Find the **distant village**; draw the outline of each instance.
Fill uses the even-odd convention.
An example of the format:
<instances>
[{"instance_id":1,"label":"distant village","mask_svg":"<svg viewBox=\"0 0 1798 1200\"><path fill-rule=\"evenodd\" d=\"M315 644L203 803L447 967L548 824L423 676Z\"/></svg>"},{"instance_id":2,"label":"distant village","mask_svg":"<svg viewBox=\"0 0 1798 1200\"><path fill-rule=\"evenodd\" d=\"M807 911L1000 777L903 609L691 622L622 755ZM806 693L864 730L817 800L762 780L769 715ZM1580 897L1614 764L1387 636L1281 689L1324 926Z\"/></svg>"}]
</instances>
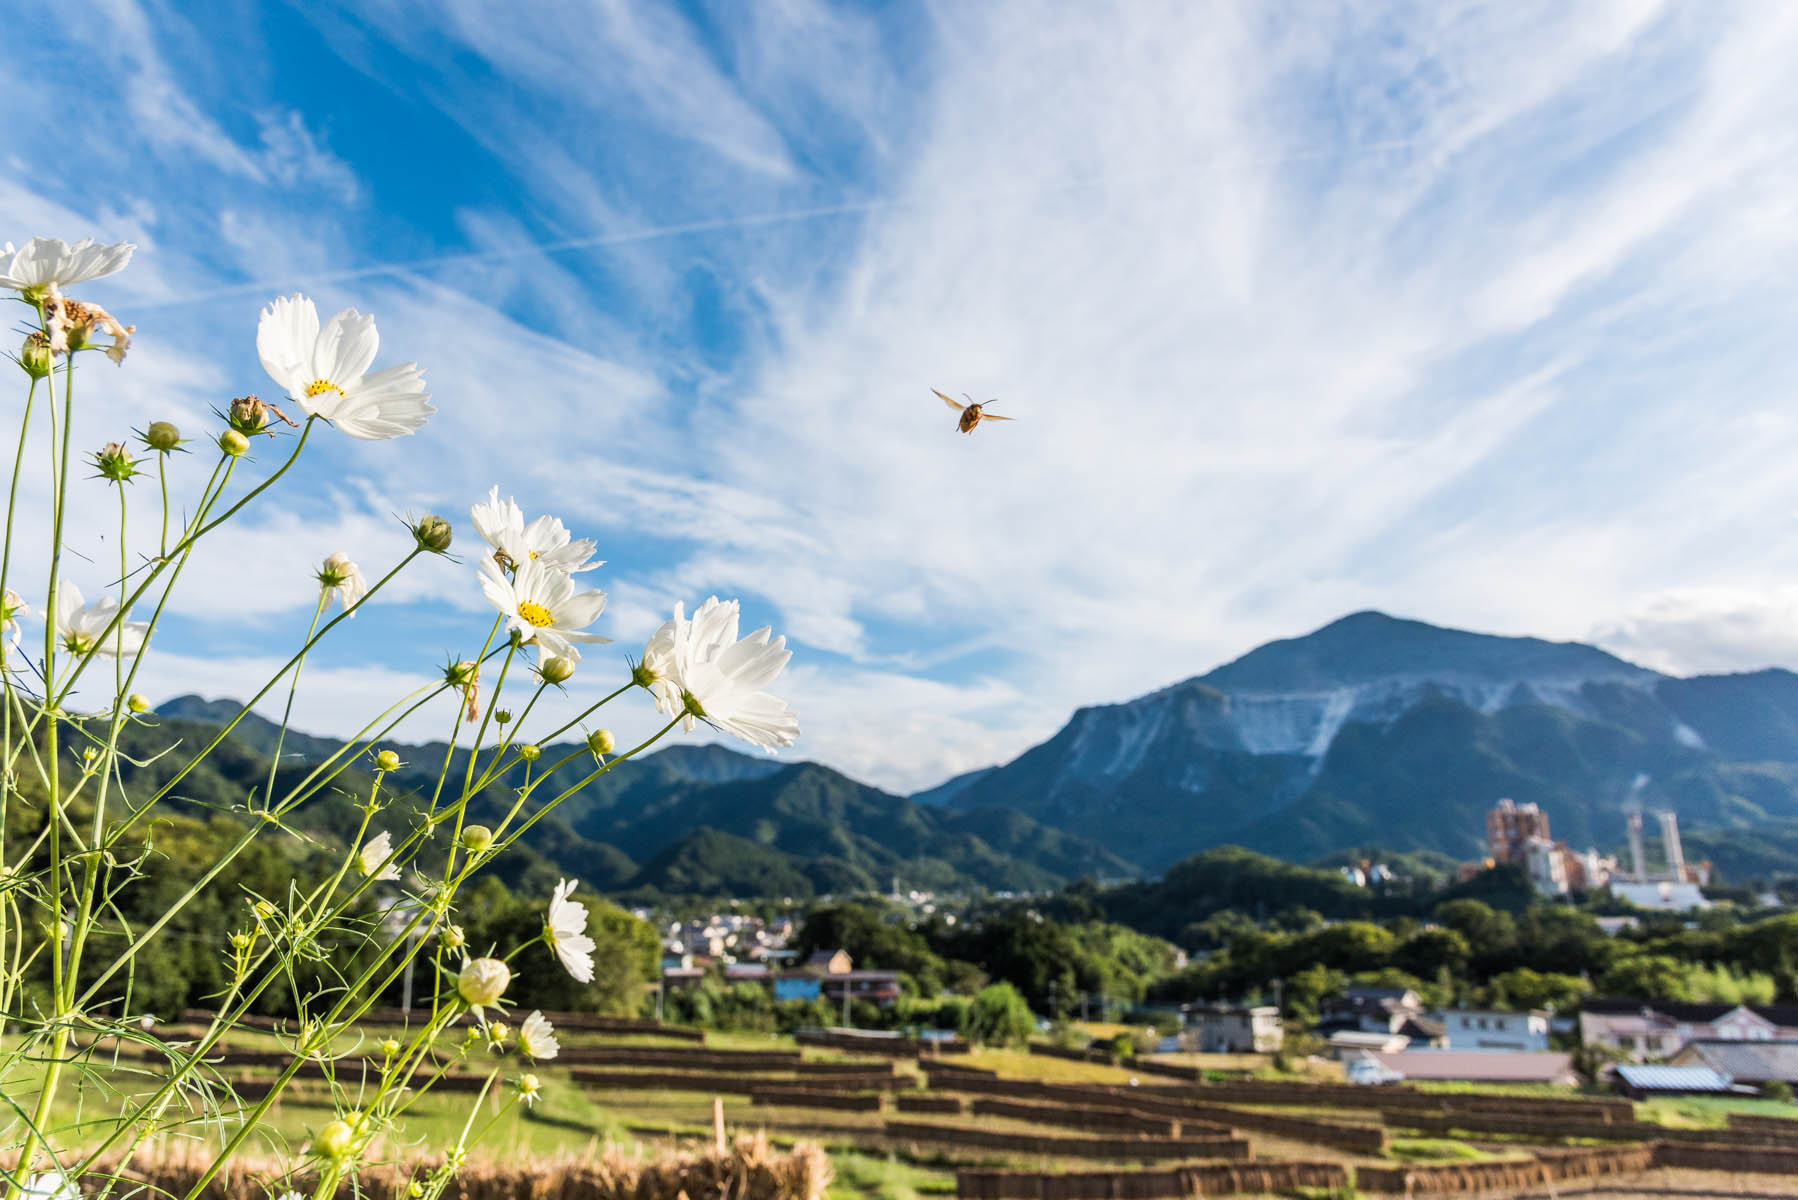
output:
<instances>
[{"instance_id":1,"label":"distant village","mask_svg":"<svg viewBox=\"0 0 1798 1200\"><path fill-rule=\"evenodd\" d=\"M1576 1053L1600 1057L1618 1090L1634 1095L1722 1092L1798 1086L1798 1005L1702 1004L1591 997L1576 1012L1431 1007L1411 988L1352 986L1322 1001L1315 1024L1304 1030L1307 1045L1340 1063L1348 1081L1373 1084L1403 1080L1565 1085L1577 1082ZM709 979L766 988L775 1003L803 1000L841 1006L841 1024L846 1030L859 1003L889 1010L903 995L902 972L873 964L858 964L842 949L818 949L801 958L793 947L801 923L790 915L765 917L725 910L683 920L663 920L641 907L633 915L656 922L664 943L656 1000ZM1650 813L1658 827L1662 861L1651 868L1644 846L1644 812L1626 813L1628 866L1591 848L1576 850L1553 837L1548 813L1537 805L1502 799L1486 814L1487 856L1460 866L1462 881L1498 866L1518 867L1542 896L1554 898L1599 888L1633 909L1684 915L1709 907L1702 890L1710 881L1710 864L1685 861L1674 812ZM1288 1027L1278 1004L1204 1003L1149 1013L1166 1033L1151 1047L1159 1052L1278 1055L1288 1047ZM1341 868L1342 876L1358 887L1394 883L1394 871L1384 863L1367 862ZM890 899L921 913L937 913L937 898L926 892L898 893ZM1612 937L1638 920L1635 916L1598 916L1599 925Z\"/></svg>"}]
</instances>

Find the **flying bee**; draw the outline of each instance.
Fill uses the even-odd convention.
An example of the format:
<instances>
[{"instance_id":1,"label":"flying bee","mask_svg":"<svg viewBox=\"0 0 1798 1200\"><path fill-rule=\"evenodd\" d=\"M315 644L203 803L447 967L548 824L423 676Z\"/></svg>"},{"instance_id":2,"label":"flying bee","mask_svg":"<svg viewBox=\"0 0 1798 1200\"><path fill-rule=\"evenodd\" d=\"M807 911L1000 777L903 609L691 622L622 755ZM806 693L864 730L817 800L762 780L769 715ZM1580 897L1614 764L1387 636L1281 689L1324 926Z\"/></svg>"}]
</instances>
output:
<instances>
[{"instance_id":1,"label":"flying bee","mask_svg":"<svg viewBox=\"0 0 1798 1200\"><path fill-rule=\"evenodd\" d=\"M958 429L964 433L971 433L982 420L1010 420L1015 419L984 411L997 401L989 401L984 404L976 403L965 393L968 402L965 406L933 388L932 390L945 404L959 413Z\"/></svg>"}]
</instances>

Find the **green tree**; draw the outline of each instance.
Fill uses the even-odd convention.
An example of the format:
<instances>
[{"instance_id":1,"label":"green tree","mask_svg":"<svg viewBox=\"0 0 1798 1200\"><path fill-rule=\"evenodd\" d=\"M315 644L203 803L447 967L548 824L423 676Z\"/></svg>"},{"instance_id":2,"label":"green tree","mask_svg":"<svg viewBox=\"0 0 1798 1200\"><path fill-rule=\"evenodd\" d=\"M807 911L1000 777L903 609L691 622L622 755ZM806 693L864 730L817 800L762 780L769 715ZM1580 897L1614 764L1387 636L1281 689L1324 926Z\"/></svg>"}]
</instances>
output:
<instances>
[{"instance_id":1,"label":"green tree","mask_svg":"<svg viewBox=\"0 0 1798 1200\"><path fill-rule=\"evenodd\" d=\"M1460 976L1465 972L1472 953L1467 937L1456 929L1441 927L1427 927L1418 930L1398 946L1393 955L1393 965L1420 978L1433 980L1444 968L1453 976Z\"/></svg>"},{"instance_id":2,"label":"green tree","mask_svg":"<svg viewBox=\"0 0 1798 1200\"><path fill-rule=\"evenodd\" d=\"M1537 971L1523 966L1494 976L1489 983L1488 1000L1494 1007L1517 1010L1552 1009L1558 1012L1569 1012L1577 1009L1582 1001L1594 992L1590 981L1576 975Z\"/></svg>"},{"instance_id":3,"label":"green tree","mask_svg":"<svg viewBox=\"0 0 1798 1200\"><path fill-rule=\"evenodd\" d=\"M1020 1045L1026 1042L1035 1027L1035 1021L1022 994L1010 982L999 982L983 988L968 1006L961 1028L961 1034L971 1042L984 1045L1001 1046Z\"/></svg>"}]
</instances>

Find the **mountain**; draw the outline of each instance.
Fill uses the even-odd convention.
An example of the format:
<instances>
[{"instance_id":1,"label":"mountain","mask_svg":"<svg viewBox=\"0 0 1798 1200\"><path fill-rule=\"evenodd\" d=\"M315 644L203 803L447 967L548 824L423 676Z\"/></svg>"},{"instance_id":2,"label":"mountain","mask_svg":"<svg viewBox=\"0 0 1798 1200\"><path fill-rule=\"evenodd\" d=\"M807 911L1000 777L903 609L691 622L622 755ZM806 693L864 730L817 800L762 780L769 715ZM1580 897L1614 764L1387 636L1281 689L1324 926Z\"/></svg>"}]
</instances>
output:
<instances>
[{"instance_id":1,"label":"mountain","mask_svg":"<svg viewBox=\"0 0 1798 1200\"><path fill-rule=\"evenodd\" d=\"M1786 671L1676 679L1639 667L1591 646L1459 631L1364 611L1344 617L1306 636L1268 643L1210 672L1126 703L1080 709L1053 738L948 795L951 808L1014 808L1047 825L1089 836L1119 856L1156 872L1205 847L1235 843L1298 861L1365 844L1474 857L1484 850L1484 812L1501 796L1547 808L1557 835L1576 845L1613 846L1622 839L1622 811L1630 804L1673 808L1686 823L1736 828L1798 816L1798 677Z\"/></svg>"},{"instance_id":2,"label":"mountain","mask_svg":"<svg viewBox=\"0 0 1798 1200\"><path fill-rule=\"evenodd\" d=\"M992 773L995 767L986 767L958 775L933 788L912 794L909 798L916 803L931 807L939 807L947 804L956 796L981 779Z\"/></svg>"},{"instance_id":3,"label":"mountain","mask_svg":"<svg viewBox=\"0 0 1798 1200\"><path fill-rule=\"evenodd\" d=\"M723 746L677 744L620 764L576 792L540 821L498 868L509 883L533 874L538 884L566 874L602 890L798 896L903 887L942 890L1046 891L1083 876L1118 878L1137 874L1134 865L1073 834L1046 826L1015 810L930 808L855 781L821 764L739 754ZM264 783L279 729L254 713L237 724L225 746L175 792L172 804L225 807ZM164 742L177 748L154 769L171 773L183 759L179 747L208 740L239 712L237 703L184 696L159 707ZM389 778L395 786L429 797L447 746L433 743L420 746L391 745L405 764ZM497 826L513 805L523 772L499 777L472 801L470 820ZM297 819L311 831L341 836L355 827L350 803L326 797L303 810ZM290 732L282 743L282 772L295 772L338 751L342 742ZM593 769L583 754L547 779L540 794L553 794ZM555 763L579 747L544 746L541 763ZM466 750L458 751L449 774L460 777Z\"/></svg>"}]
</instances>

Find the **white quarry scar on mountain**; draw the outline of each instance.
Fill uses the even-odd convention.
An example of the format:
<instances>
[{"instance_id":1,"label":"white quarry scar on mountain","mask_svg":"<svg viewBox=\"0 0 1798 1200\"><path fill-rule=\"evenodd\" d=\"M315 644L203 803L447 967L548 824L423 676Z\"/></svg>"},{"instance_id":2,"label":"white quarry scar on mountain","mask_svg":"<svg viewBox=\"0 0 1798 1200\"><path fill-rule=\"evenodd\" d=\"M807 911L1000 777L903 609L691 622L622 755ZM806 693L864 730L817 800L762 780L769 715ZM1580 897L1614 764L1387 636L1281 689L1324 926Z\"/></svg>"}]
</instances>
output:
<instances>
[{"instance_id":1,"label":"white quarry scar on mountain","mask_svg":"<svg viewBox=\"0 0 1798 1200\"><path fill-rule=\"evenodd\" d=\"M1426 675L1396 676L1356 685L1304 692L1224 692L1217 720L1199 735L1209 748L1255 755L1291 755L1320 761L1346 722L1388 725L1434 692L1489 715L1520 704L1545 704L1583 715L1593 715L1582 691L1592 676L1496 681L1433 671ZM1077 722L1066 763L1068 774L1087 779L1126 777L1157 762L1156 746L1170 733L1184 742L1198 730L1181 730L1180 709L1193 701L1188 685L1180 685L1130 703L1085 711ZM1645 672L1640 678L1604 677L1601 682L1650 690L1656 677ZM1182 772L1180 784L1190 790L1203 790L1203 773ZM1682 726L1674 735L1689 743L1698 735Z\"/></svg>"}]
</instances>

